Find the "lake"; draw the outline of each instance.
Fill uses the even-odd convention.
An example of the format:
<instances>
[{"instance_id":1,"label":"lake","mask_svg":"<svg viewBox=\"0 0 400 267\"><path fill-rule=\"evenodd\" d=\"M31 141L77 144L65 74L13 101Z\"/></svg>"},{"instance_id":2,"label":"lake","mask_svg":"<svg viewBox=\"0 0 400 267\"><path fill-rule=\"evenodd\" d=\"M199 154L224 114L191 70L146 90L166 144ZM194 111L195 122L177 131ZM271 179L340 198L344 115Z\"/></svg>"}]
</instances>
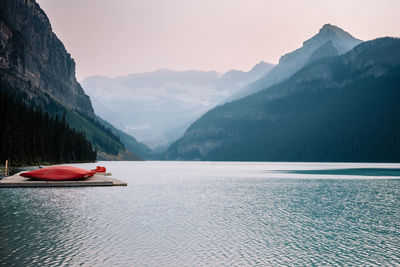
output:
<instances>
[{"instance_id":1,"label":"lake","mask_svg":"<svg viewBox=\"0 0 400 267\"><path fill-rule=\"evenodd\" d=\"M97 165L104 165L116 177L128 183L127 187L56 188L0 188L0 266L237 266L362 265L400 265L400 181L399 164L322 163L200 162L149 162L100 162L96 164L72 164L79 167L93 168Z\"/></svg>"}]
</instances>

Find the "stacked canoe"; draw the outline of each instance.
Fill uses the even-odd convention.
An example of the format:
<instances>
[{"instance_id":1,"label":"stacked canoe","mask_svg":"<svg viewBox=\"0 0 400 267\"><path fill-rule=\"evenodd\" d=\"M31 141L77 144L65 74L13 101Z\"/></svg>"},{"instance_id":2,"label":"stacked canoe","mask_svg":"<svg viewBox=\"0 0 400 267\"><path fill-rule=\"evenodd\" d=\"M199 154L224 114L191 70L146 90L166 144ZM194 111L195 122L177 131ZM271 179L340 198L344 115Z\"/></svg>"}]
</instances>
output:
<instances>
[{"instance_id":1,"label":"stacked canoe","mask_svg":"<svg viewBox=\"0 0 400 267\"><path fill-rule=\"evenodd\" d=\"M101 166L97 166L96 169L90 170L69 166L54 166L42 168L35 170L22 173L20 175L24 177L30 178L35 180L56 181L65 181L82 180L92 176L97 173L102 174L106 173L106 168Z\"/></svg>"}]
</instances>

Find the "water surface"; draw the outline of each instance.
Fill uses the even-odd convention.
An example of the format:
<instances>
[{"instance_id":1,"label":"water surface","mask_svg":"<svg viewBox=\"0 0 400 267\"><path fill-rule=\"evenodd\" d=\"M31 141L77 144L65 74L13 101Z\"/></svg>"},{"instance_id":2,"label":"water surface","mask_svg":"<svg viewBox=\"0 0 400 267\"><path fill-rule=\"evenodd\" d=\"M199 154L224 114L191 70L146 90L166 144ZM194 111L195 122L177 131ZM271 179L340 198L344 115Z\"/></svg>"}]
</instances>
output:
<instances>
[{"instance_id":1,"label":"water surface","mask_svg":"<svg viewBox=\"0 0 400 267\"><path fill-rule=\"evenodd\" d=\"M399 164L275 163L148 162L102 162L115 176L127 182L129 187L55 188L17 188L0 190L0 265L5 266L170 266L193 266L340 265L400 265L400 181L394 176L385 177L373 172L373 169L399 169ZM342 174L344 169L363 169L363 175ZM93 169L96 164L82 164L77 166ZM370 176L365 174L367 168L371 168ZM311 170L315 173L304 173Z\"/></svg>"}]
</instances>

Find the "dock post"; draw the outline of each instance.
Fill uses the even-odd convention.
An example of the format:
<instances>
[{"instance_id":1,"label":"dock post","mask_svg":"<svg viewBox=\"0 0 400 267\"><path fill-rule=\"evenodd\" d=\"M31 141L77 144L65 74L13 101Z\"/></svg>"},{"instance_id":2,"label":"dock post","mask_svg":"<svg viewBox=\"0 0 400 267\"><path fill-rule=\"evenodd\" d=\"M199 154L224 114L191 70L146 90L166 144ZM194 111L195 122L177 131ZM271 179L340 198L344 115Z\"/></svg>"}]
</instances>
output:
<instances>
[{"instance_id":1,"label":"dock post","mask_svg":"<svg viewBox=\"0 0 400 267\"><path fill-rule=\"evenodd\" d=\"M6 160L5 169L5 177L9 176L8 175L8 160Z\"/></svg>"}]
</instances>

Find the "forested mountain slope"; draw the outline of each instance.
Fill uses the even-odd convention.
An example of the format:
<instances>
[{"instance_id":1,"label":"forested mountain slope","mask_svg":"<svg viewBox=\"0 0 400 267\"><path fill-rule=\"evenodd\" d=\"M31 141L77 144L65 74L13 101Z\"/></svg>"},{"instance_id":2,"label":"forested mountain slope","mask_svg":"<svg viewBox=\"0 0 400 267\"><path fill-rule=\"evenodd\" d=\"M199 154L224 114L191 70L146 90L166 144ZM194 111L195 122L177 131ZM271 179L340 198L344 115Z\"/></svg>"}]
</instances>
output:
<instances>
[{"instance_id":1,"label":"forested mountain slope","mask_svg":"<svg viewBox=\"0 0 400 267\"><path fill-rule=\"evenodd\" d=\"M47 113L43 113L40 109L36 110L32 107L27 106L15 99L11 98L8 94L0 93L0 162L3 163L7 160L11 162L13 166L26 165L33 165L47 163L51 164L69 162L92 162L96 160L96 151L92 148L92 144L86 139L85 133L71 129L64 116L60 118L58 115L52 116Z\"/></svg>"}]
</instances>

